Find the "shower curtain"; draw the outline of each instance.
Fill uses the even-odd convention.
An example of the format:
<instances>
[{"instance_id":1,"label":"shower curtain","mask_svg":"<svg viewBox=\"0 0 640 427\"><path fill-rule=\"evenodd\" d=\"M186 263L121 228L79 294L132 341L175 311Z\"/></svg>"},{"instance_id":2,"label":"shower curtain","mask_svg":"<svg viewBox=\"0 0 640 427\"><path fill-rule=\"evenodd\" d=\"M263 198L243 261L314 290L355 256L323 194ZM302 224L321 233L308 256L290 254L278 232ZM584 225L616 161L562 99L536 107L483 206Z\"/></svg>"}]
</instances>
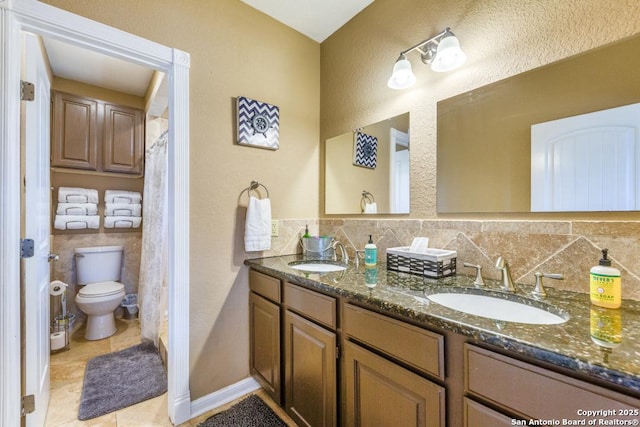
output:
<instances>
[{"instance_id":1,"label":"shower curtain","mask_svg":"<svg viewBox=\"0 0 640 427\"><path fill-rule=\"evenodd\" d=\"M168 238L167 187L167 154L168 134L166 130L146 151L145 162L141 257L138 291L139 315L142 341L153 341L157 348L162 321L166 307L168 261L168 253L167 242Z\"/></svg>"}]
</instances>

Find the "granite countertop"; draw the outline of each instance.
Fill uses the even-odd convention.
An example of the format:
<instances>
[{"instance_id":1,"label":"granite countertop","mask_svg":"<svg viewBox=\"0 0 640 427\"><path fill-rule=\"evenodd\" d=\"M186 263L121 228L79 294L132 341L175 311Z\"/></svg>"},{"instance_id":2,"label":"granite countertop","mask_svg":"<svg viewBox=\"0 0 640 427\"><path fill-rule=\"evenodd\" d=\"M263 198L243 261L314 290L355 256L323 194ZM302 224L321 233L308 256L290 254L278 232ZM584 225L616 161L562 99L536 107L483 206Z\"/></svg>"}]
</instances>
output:
<instances>
[{"instance_id":1,"label":"granite countertop","mask_svg":"<svg viewBox=\"0 0 640 427\"><path fill-rule=\"evenodd\" d=\"M631 394L640 395L640 302L625 299L619 310L603 310L591 305L588 294L556 290L549 286L553 282L548 280L545 285L548 295L544 301L570 317L565 323L554 325L536 325L499 321L463 313L430 301L424 296L444 287L452 287L463 292L473 292L473 277L459 274L441 279L433 279L387 270L385 263L377 263L377 285L372 288L366 286L363 264L357 269L351 263L345 271L326 273L309 273L291 268L288 263L306 259L301 254L246 260L245 264L256 270L293 283L328 294L341 297L375 309L380 312L398 316L418 323L459 333L518 354L549 363L626 388ZM596 344L591 336L591 321L596 316L621 326L621 341L607 348ZM530 298L533 287L516 283L518 295ZM487 289L499 290L500 282L485 279Z\"/></svg>"}]
</instances>

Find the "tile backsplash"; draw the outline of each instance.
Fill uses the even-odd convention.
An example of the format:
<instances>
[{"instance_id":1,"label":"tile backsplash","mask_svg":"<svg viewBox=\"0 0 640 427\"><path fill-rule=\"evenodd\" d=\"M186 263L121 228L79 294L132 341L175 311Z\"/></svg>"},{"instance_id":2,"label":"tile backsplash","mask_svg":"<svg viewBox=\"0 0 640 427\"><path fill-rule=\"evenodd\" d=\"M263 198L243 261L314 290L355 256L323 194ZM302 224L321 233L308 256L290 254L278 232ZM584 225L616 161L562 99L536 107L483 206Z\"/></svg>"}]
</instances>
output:
<instances>
[{"instance_id":1,"label":"tile backsplash","mask_svg":"<svg viewBox=\"0 0 640 427\"><path fill-rule=\"evenodd\" d=\"M352 256L356 248L363 249L370 233L378 247L378 258L385 261L387 248L410 245L414 237L420 236L429 237L429 247L457 250L458 274L474 275L474 270L463 267L464 262L481 265L484 278L500 279L500 271L494 267L496 259L501 255L509 262L513 278L516 283L533 285L536 272L565 274L562 281L548 280L545 286L585 293L589 292L589 271L601 257L601 249L607 248L614 267L620 269L622 276L622 294L625 299L640 300L640 221L560 221L409 219L323 219L303 220L289 219L279 220L279 236L272 238L272 250L254 256L272 256L302 252L298 242L307 223L312 234L332 235L344 243Z\"/></svg>"}]
</instances>

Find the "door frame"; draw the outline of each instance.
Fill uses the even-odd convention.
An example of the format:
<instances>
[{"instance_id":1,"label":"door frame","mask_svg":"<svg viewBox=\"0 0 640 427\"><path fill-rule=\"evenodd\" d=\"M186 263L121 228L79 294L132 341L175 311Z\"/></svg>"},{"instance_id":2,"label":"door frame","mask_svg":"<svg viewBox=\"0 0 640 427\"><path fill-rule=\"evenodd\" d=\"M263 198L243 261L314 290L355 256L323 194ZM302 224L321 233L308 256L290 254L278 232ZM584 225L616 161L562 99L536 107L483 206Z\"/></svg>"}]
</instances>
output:
<instances>
[{"instance_id":1,"label":"door frame","mask_svg":"<svg viewBox=\"0 0 640 427\"><path fill-rule=\"evenodd\" d=\"M21 31L27 31L59 40L165 72L169 82L169 133L168 162L169 244L169 271L168 290L169 312L168 375L168 412L172 423L178 424L190 419L189 358L189 78L190 55L186 52L159 44L34 0L0 0L0 93L0 154L0 349L0 377L4 379L0 384L0 425L20 425L21 414L20 349L20 237L20 194L21 190L20 161L20 97Z\"/></svg>"}]
</instances>

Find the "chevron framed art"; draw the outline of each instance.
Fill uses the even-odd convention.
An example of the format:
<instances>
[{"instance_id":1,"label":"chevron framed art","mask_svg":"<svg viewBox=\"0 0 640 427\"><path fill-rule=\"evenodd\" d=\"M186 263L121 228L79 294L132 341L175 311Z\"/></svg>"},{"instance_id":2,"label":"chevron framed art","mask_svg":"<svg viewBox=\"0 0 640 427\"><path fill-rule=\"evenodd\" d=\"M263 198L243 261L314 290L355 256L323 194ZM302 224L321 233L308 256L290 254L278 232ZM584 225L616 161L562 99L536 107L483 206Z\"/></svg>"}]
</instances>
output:
<instances>
[{"instance_id":1,"label":"chevron framed art","mask_svg":"<svg viewBox=\"0 0 640 427\"><path fill-rule=\"evenodd\" d=\"M353 163L355 166L359 166L374 169L376 168L377 158L377 148L378 142L376 137L357 131L354 134L354 156Z\"/></svg>"},{"instance_id":2,"label":"chevron framed art","mask_svg":"<svg viewBox=\"0 0 640 427\"><path fill-rule=\"evenodd\" d=\"M238 144L274 150L279 149L279 108L273 105L248 98L240 95L237 99L237 139Z\"/></svg>"}]
</instances>

